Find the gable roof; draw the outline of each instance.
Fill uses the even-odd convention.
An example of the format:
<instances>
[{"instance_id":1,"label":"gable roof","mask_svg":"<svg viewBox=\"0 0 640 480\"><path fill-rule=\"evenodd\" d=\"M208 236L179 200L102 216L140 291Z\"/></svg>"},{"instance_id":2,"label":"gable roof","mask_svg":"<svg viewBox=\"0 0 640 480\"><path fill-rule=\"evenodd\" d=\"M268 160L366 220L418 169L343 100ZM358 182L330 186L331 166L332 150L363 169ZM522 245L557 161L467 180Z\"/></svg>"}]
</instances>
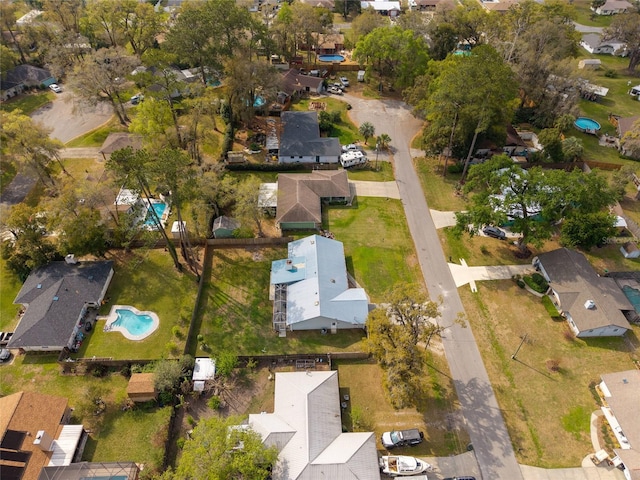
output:
<instances>
[{"instance_id":1,"label":"gable roof","mask_svg":"<svg viewBox=\"0 0 640 480\"><path fill-rule=\"evenodd\" d=\"M338 320L356 326L364 325L368 314L368 299L363 288L349 288L343 243L317 234L288 243L288 258L301 265L300 269L303 273L303 279L292 278L292 282L287 285L287 301L286 319L287 325L299 323L321 317ZM272 283L277 276L272 276Z\"/></svg>"},{"instance_id":2,"label":"gable roof","mask_svg":"<svg viewBox=\"0 0 640 480\"><path fill-rule=\"evenodd\" d=\"M14 302L26 305L27 309L17 326L7 347L12 348L37 347L41 346L60 347L66 346L79 319L80 314L87 303L99 304L113 272L112 261L83 262L72 265L62 261L48 264L33 271L25 281Z\"/></svg>"},{"instance_id":3,"label":"gable roof","mask_svg":"<svg viewBox=\"0 0 640 480\"><path fill-rule=\"evenodd\" d=\"M626 10L631 8L634 6L626 0L606 0L605 4L597 8L598 11L604 11L602 12L611 11L617 11Z\"/></svg>"},{"instance_id":4,"label":"gable roof","mask_svg":"<svg viewBox=\"0 0 640 480\"><path fill-rule=\"evenodd\" d=\"M320 137L320 134L317 111L301 112L284 111L281 116L281 120L282 132L280 140L280 148L279 152L280 156L333 156L338 157L341 152L341 146L338 138L332 137Z\"/></svg>"},{"instance_id":5,"label":"gable roof","mask_svg":"<svg viewBox=\"0 0 640 480\"><path fill-rule=\"evenodd\" d=\"M614 449L615 453L621 458L630 474L632 480L640 480L640 417L637 410L640 393L640 370L630 370L601 375L602 380L606 391L605 395L606 405L610 408L629 443L630 448L622 448Z\"/></svg>"},{"instance_id":6,"label":"gable roof","mask_svg":"<svg viewBox=\"0 0 640 480\"><path fill-rule=\"evenodd\" d=\"M613 278L601 277L596 273L584 255L576 251L565 248L561 248L556 250L538 255L539 260L551 283L551 287L558 296L563 310L569 313L577 328L582 331L613 325L626 329L631 327L621 310L633 310L633 307ZM586 308L585 304L589 301L595 302L595 308Z\"/></svg>"},{"instance_id":7,"label":"gable roof","mask_svg":"<svg viewBox=\"0 0 640 480\"><path fill-rule=\"evenodd\" d=\"M142 149L142 136L123 132L114 132L109 134L103 143L99 153L111 154L115 151L123 149L130 146L134 151Z\"/></svg>"},{"instance_id":8,"label":"gable roof","mask_svg":"<svg viewBox=\"0 0 640 480\"><path fill-rule=\"evenodd\" d=\"M322 84L323 80L322 78L301 74L299 70L295 69L290 69L283 74L282 83L284 92L291 95L297 92L299 93L307 90L307 88L311 90L318 90Z\"/></svg>"},{"instance_id":9,"label":"gable roof","mask_svg":"<svg viewBox=\"0 0 640 480\"><path fill-rule=\"evenodd\" d=\"M321 198L351 197L346 170L315 170L308 174L278 174L278 189L276 223L291 222L321 222Z\"/></svg>"},{"instance_id":10,"label":"gable roof","mask_svg":"<svg viewBox=\"0 0 640 480\"><path fill-rule=\"evenodd\" d=\"M44 430L52 439L58 437L59 429L67 411L67 398L25 391L16 393L0 398L0 435L3 449L16 450L27 452L25 462L18 462L24 466L22 480L32 480L37 479L41 469L50 461L53 452L45 452L33 443L39 430ZM0 472L9 476L9 467L5 460L0 460ZM17 462L10 462L12 466L17 466Z\"/></svg>"},{"instance_id":11,"label":"gable roof","mask_svg":"<svg viewBox=\"0 0 640 480\"><path fill-rule=\"evenodd\" d=\"M526 144L519 134L513 126L514 125L508 124L506 130L507 136L505 146L526 146Z\"/></svg>"},{"instance_id":12,"label":"gable roof","mask_svg":"<svg viewBox=\"0 0 640 480\"><path fill-rule=\"evenodd\" d=\"M36 85L41 84L45 81L52 78L51 73L46 69L26 64L22 64L6 72L5 80L9 82L19 83L23 83L27 85Z\"/></svg>"},{"instance_id":13,"label":"gable roof","mask_svg":"<svg viewBox=\"0 0 640 480\"><path fill-rule=\"evenodd\" d=\"M250 414L249 425L262 436L264 443L277 446L280 451L279 461L274 470L273 475L274 480L301 480L327 478L334 480L352 480L378 478L379 474L374 434L372 432L342 433L342 429L337 371L310 371L306 372L277 372L275 379L275 393L274 412L270 414Z\"/></svg>"},{"instance_id":14,"label":"gable roof","mask_svg":"<svg viewBox=\"0 0 640 480\"><path fill-rule=\"evenodd\" d=\"M223 215L218 217L214 220L212 229L214 232L219 229L231 230L235 230L239 228L241 224L237 219L231 218Z\"/></svg>"}]
</instances>

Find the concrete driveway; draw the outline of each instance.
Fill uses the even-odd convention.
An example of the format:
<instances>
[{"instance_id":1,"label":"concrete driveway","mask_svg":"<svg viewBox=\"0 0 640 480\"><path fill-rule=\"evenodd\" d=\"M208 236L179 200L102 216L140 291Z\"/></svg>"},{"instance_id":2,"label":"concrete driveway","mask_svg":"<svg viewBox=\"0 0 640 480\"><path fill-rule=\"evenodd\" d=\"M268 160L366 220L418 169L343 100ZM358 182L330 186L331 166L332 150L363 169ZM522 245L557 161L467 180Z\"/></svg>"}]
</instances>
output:
<instances>
[{"instance_id":1,"label":"concrete driveway","mask_svg":"<svg viewBox=\"0 0 640 480\"><path fill-rule=\"evenodd\" d=\"M395 181L387 182L361 181L352 181L348 182L355 188L356 195L366 197L375 197L400 199L399 191Z\"/></svg>"},{"instance_id":2,"label":"concrete driveway","mask_svg":"<svg viewBox=\"0 0 640 480\"><path fill-rule=\"evenodd\" d=\"M88 105L76 98L72 92L64 90L61 94L57 94L54 101L31 114L31 118L45 127L51 130L50 137L58 139L65 143L98 127L110 120L113 115L111 105L106 102L101 102L95 106Z\"/></svg>"}]
</instances>

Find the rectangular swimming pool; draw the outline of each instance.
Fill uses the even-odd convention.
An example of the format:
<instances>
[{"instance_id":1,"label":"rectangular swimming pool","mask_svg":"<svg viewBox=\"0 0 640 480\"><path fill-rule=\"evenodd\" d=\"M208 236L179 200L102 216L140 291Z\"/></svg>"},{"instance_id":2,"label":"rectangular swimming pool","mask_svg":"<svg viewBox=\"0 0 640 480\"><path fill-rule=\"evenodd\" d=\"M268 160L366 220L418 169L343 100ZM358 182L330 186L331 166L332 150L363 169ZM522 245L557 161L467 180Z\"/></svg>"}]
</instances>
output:
<instances>
[{"instance_id":1,"label":"rectangular swimming pool","mask_svg":"<svg viewBox=\"0 0 640 480\"><path fill-rule=\"evenodd\" d=\"M152 213L150 209L152 208L156 213L159 220L162 220L162 217L167 207L167 204L163 202L159 202L157 203L152 203L147 213L145 221L145 225L151 227L155 227L157 223L156 219Z\"/></svg>"}]
</instances>

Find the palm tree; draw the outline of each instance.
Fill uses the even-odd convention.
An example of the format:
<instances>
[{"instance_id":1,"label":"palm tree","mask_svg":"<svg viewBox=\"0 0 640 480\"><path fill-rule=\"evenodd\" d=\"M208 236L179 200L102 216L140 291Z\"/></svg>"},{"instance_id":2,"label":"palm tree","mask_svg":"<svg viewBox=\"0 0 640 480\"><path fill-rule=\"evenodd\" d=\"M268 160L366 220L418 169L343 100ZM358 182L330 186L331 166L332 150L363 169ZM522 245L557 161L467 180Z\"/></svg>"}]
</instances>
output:
<instances>
[{"instance_id":1,"label":"palm tree","mask_svg":"<svg viewBox=\"0 0 640 480\"><path fill-rule=\"evenodd\" d=\"M388 148L391 141L391 139L389 135L385 133L381 133L378 137L377 141L381 149L385 149Z\"/></svg>"},{"instance_id":2,"label":"palm tree","mask_svg":"<svg viewBox=\"0 0 640 480\"><path fill-rule=\"evenodd\" d=\"M365 122L360 125L359 129L359 133L365 138L365 144L367 144L368 138L373 137L375 133L375 127L369 122Z\"/></svg>"}]
</instances>

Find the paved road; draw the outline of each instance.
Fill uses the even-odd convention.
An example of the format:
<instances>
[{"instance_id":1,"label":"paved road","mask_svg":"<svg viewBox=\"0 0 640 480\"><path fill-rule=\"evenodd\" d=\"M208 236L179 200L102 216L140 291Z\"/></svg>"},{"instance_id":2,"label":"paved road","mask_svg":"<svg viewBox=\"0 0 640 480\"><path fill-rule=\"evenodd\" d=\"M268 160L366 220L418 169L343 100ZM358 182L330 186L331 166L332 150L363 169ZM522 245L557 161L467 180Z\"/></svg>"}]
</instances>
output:
<instances>
[{"instance_id":1,"label":"paved road","mask_svg":"<svg viewBox=\"0 0 640 480\"><path fill-rule=\"evenodd\" d=\"M57 94L53 102L31 114L32 119L51 130L50 137L58 139L65 143L98 127L109 121L113 114L111 106L106 102L102 102L96 106L87 105L77 101L71 92L64 90L61 94Z\"/></svg>"},{"instance_id":2,"label":"paved road","mask_svg":"<svg viewBox=\"0 0 640 480\"><path fill-rule=\"evenodd\" d=\"M444 301L441 323L452 326L446 329L443 339L444 348L468 430L480 468L482 478L486 480L493 479L523 480L504 421L485 369L470 326L463 328L453 322L459 312L464 312L457 288L446 261L419 181L412 163L409 147L412 138L420 129L422 123L411 115L410 109L402 102L390 100L366 100L350 95L345 95L345 99L353 106L350 115L357 125L369 120L375 126L377 134L386 133L392 138L391 144L396 150L394 154L396 179L421 268L430 296L435 299L442 297Z\"/></svg>"}]
</instances>

